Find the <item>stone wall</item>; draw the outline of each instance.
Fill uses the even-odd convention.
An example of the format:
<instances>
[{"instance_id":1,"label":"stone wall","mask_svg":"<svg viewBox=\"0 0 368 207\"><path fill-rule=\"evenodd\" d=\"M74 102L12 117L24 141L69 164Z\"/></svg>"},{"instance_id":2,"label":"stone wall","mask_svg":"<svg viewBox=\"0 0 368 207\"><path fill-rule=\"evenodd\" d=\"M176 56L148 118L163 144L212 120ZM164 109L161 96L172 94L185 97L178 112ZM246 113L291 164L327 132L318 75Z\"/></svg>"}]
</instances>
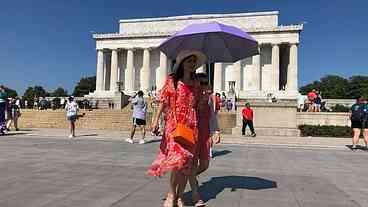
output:
<instances>
[{"instance_id":1,"label":"stone wall","mask_svg":"<svg viewBox=\"0 0 368 207\"><path fill-rule=\"evenodd\" d=\"M106 129L127 131L130 129L132 121L130 108L129 106L121 110L97 110L89 111L81 110L79 114L80 114L78 121L76 123L76 128L89 129ZM44 111L30 110L22 110L22 115L19 120L19 127L24 129L25 128L67 128L69 127L65 112L62 110L48 110ZM221 112L219 115L220 121L219 123L224 133L231 133L231 129L236 126L236 113L231 113ZM148 123L147 127L150 127L151 113L148 113L147 122Z\"/></svg>"},{"instance_id":2,"label":"stone wall","mask_svg":"<svg viewBox=\"0 0 368 207\"><path fill-rule=\"evenodd\" d=\"M349 113L342 113L322 112L317 113L307 112L298 112L297 115L297 125L324 125L345 126L349 126L351 125L349 117Z\"/></svg>"}]
</instances>

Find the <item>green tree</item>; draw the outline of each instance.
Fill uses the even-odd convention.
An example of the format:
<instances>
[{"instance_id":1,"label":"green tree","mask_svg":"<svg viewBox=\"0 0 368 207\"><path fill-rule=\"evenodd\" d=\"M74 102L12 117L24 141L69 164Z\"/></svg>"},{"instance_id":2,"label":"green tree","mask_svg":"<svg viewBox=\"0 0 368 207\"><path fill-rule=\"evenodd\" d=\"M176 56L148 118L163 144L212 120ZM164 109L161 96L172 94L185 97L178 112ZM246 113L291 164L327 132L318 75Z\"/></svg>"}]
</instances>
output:
<instances>
[{"instance_id":1,"label":"green tree","mask_svg":"<svg viewBox=\"0 0 368 207\"><path fill-rule=\"evenodd\" d=\"M42 86L36 86L32 87L28 87L25 92L22 99L27 100L28 104L28 106L33 106L34 100L34 98L44 97L49 96L49 95Z\"/></svg>"},{"instance_id":2,"label":"green tree","mask_svg":"<svg viewBox=\"0 0 368 207\"><path fill-rule=\"evenodd\" d=\"M64 97L68 96L68 94L67 90L66 90L61 87L59 87L51 93L51 96L56 97Z\"/></svg>"},{"instance_id":3,"label":"green tree","mask_svg":"<svg viewBox=\"0 0 368 207\"><path fill-rule=\"evenodd\" d=\"M314 81L314 82L301 87L300 86L299 92L302 94L306 94L304 95L308 94L308 92L312 91L314 89L319 91L321 87L321 82L319 81Z\"/></svg>"},{"instance_id":4,"label":"green tree","mask_svg":"<svg viewBox=\"0 0 368 207\"><path fill-rule=\"evenodd\" d=\"M14 98L18 96L17 92L15 90L5 87L5 91L8 97L10 97Z\"/></svg>"},{"instance_id":5,"label":"green tree","mask_svg":"<svg viewBox=\"0 0 368 207\"><path fill-rule=\"evenodd\" d=\"M347 96L348 94L349 98L355 99L359 96L362 96L368 98L368 76L352 76L349 80L349 84Z\"/></svg>"},{"instance_id":6,"label":"green tree","mask_svg":"<svg viewBox=\"0 0 368 207\"><path fill-rule=\"evenodd\" d=\"M82 78L77 84L74 89L73 95L77 97L81 97L85 95L89 94L89 93L94 91L96 87L96 76L94 76L90 77Z\"/></svg>"},{"instance_id":7,"label":"green tree","mask_svg":"<svg viewBox=\"0 0 368 207\"><path fill-rule=\"evenodd\" d=\"M338 99L343 99L350 98L347 93L349 88L349 81L346 79L342 77L335 75L328 75L326 76L321 78L320 81L315 81L300 88L300 92L303 94L307 94L309 92L314 89L321 92L323 98Z\"/></svg>"},{"instance_id":8,"label":"green tree","mask_svg":"<svg viewBox=\"0 0 368 207\"><path fill-rule=\"evenodd\" d=\"M323 98L337 99L341 99L350 98L347 96L348 86L349 84L348 80L342 77L334 75L328 75L322 78L321 79L321 85L320 89Z\"/></svg>"}]
</instances>

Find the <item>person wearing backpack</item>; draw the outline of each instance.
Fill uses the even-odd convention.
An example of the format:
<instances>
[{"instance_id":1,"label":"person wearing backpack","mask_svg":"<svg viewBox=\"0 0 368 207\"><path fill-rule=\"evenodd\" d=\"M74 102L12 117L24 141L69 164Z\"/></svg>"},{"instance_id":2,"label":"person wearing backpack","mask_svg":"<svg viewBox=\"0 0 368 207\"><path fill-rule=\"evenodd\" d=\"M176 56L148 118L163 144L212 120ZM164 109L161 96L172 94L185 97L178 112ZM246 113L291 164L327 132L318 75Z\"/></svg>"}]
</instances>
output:
<instances>
[{"instance_id":1,"label":"person wearing backpack","mask_svg":"<svg viewBox=\"0 0 368 207\"><path fill-rule=\"evenodd\" d=\"M361 131L362 127L363 129L364 111L364 100L361 96L356 99L356 103L352 105L351 110L350 118L351 120L351 127L353 130L354 135L353 136L353 144L352 148L353 150L357 149L356 145L359 143L359 139ZM365 138L366 145L367 147L367 141Z\"/></svg>"}]
</instances>

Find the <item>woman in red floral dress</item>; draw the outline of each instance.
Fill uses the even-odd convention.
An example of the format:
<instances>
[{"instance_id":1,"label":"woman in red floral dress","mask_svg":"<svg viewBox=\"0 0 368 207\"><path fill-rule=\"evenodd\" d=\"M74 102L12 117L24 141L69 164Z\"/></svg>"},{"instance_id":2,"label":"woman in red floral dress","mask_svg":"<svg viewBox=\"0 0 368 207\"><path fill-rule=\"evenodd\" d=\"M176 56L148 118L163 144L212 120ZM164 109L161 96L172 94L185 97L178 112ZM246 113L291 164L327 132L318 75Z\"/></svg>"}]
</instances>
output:
<instances>
[{"instance_id":1,"label":"woman in red floral dress","mask_svg":"<svg viewBox=\"0 0 368 207\"><path fill-rule=\"evenodd\" d=\"M148 171L148 174L152 176L163 176L166 172L171 171L170 184L168 195L164 203L164 207L184 206L182 198L183 194L188 177L192 172L193 160L196 156L197 149L197 143L190 148L182 146L173 139L173 134L177 123L184 123L193 130L195 140L198 141L198 120L197 116L198 98L200 95L200 87L194 77L196 69L205 63L206 59L205 55L199 52L193 51L183 51L178 55L173 69L174 73L169 75L163 87L160 92L159 99L159 105L157 113L152 122L152 130L157 131L158 127L159 117L163 111L165 115L165 123L164 132L157 157Z\"/></svg>"}]
</instances>

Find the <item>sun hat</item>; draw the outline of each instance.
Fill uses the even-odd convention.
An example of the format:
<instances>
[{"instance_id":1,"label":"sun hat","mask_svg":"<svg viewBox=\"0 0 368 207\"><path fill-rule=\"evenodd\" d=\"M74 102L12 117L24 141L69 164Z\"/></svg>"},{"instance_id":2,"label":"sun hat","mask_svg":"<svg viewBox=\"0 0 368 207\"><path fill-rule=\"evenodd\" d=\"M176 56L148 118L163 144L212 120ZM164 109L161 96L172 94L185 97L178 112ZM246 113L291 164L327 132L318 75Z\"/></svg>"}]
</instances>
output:
<instances>
[{"instance_id":1,"label":"sun hat","mask_svg":"<svg viewBox=\"0 0 368 207\"><path fill-rule=\"evenodd\" d=\"M177 56L175 62L175 64L172 71L175 72L177 72L176 71L183 60L188 57L193 55L196 56L197 60L195 68L196 69L200 67L204 64L206 63L207 59L206 55L199 51L191 50L182 50Z\"/></svg>"}]
</instances>

